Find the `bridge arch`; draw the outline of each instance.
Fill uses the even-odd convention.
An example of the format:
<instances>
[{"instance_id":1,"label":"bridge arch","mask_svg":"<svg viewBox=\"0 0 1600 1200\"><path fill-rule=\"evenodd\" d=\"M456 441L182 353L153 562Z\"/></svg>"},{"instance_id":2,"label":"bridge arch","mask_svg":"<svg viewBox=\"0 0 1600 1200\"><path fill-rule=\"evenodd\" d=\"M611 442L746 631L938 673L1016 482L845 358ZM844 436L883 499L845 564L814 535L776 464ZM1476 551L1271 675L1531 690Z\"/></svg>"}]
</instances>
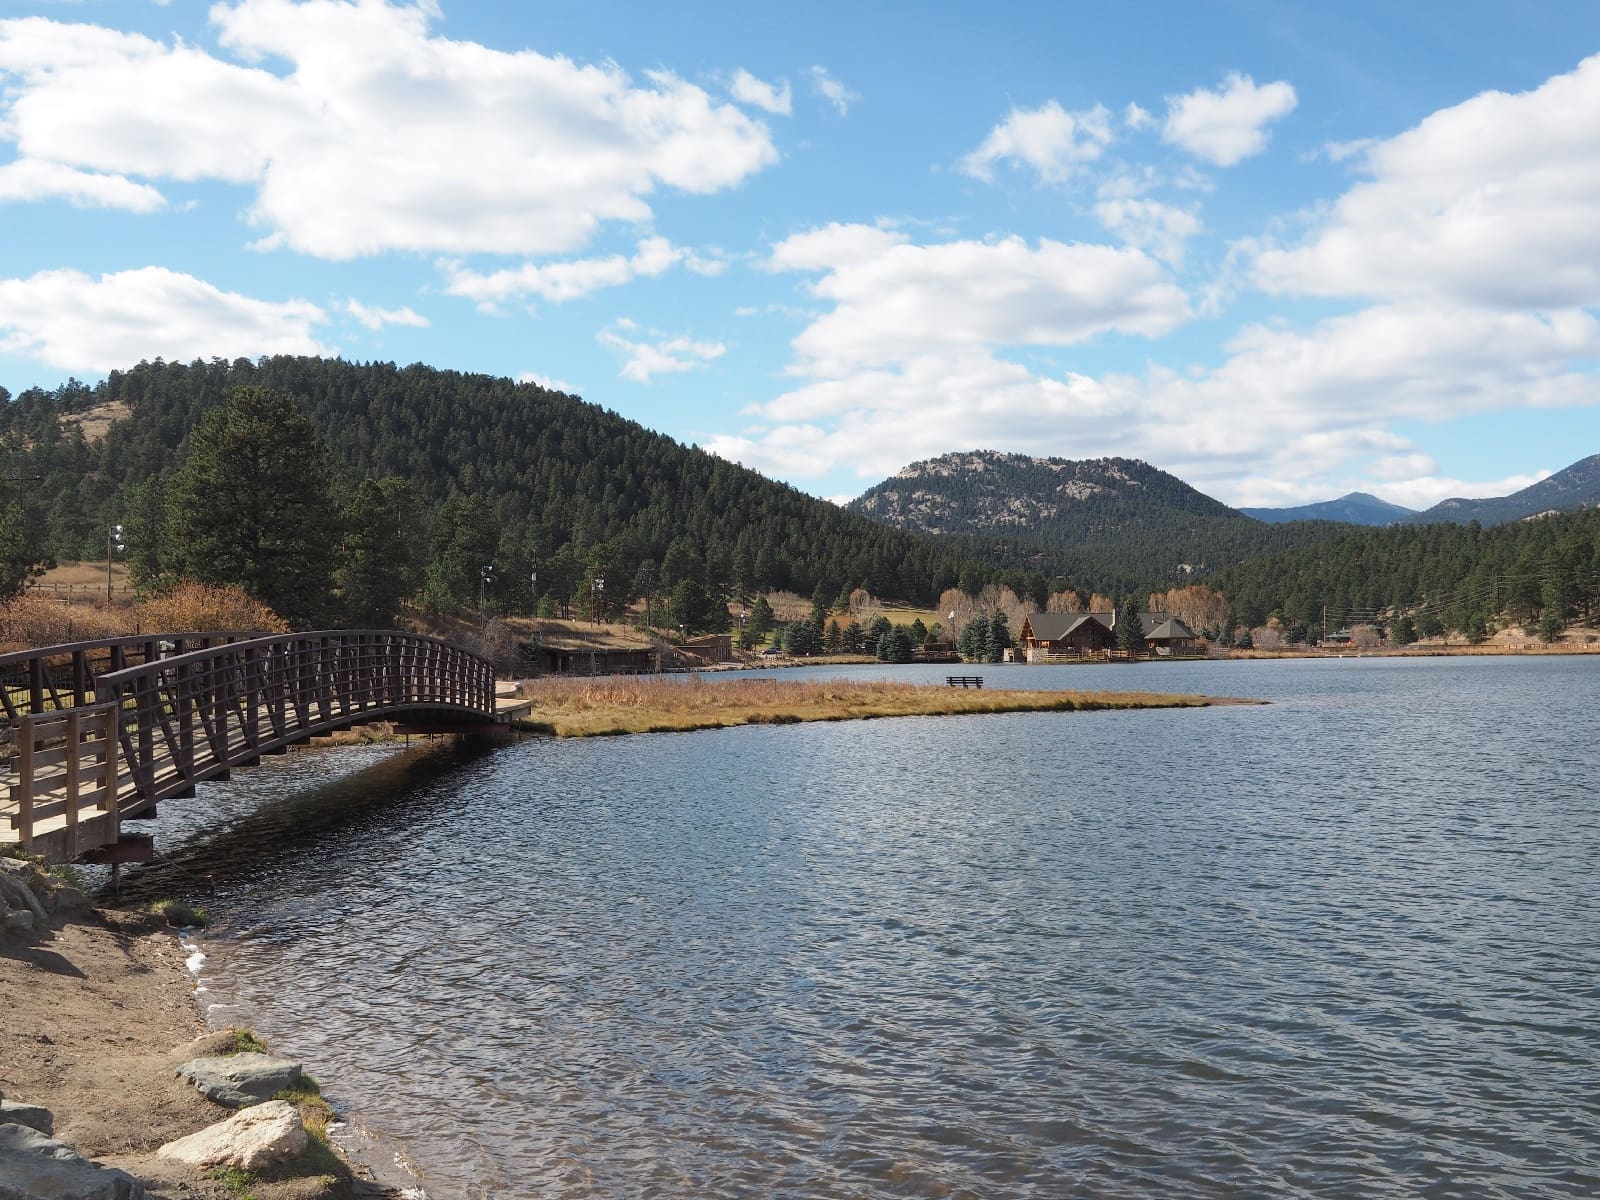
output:
<instances>
[{"instance_id":1,"label":"bridge arch","mask_svg":"<svg viewBox=\"0 0 1600 1200\"><path fill-rule=\"evenodd\" d=\"M494 670L485 659L440 638L390 630L334 630L282 635L237 633L153 635L62 645L0 657L0 688L16 751L0 793L0 839L63 862L118 845L122 819L153 816L158 801L192 795L195 785L317 736L373 720L394 719L417 728L488 728L508 717L512 706L497 703Z\"/></svg>"}]
</instances>

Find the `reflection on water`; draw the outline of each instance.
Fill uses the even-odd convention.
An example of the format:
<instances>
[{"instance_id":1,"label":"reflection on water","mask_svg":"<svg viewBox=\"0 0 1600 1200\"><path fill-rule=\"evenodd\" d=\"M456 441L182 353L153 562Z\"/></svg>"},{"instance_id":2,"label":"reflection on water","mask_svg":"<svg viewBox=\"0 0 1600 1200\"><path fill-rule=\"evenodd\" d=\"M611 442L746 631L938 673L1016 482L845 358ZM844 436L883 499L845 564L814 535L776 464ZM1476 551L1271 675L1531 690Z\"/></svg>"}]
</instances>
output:
<instances>
[{"instance_id":1,"label":"reflection on water","mask_svg":"<svg viewBox=\"0 0 1600 1200\"><path fill-rule=\"evenodd\" d=\"M243 772L219 804L218 828L191 832L180 869L214 876L209 992L330 1080L335 1098L410 1151L433 1198L547 1196L1581 1196L1600 1191L1600 939L1596 935L1600 752L1572 723L1600 700L1598 666L1570 660L1359 661L1275 664L1162 664L1155 668L994 668L997 683L1164 688L1266 696L1267 708L890 720L557 743L539 739L461 756L368 754L370 771L295 792Z\"/></svg>"}]
</instances>

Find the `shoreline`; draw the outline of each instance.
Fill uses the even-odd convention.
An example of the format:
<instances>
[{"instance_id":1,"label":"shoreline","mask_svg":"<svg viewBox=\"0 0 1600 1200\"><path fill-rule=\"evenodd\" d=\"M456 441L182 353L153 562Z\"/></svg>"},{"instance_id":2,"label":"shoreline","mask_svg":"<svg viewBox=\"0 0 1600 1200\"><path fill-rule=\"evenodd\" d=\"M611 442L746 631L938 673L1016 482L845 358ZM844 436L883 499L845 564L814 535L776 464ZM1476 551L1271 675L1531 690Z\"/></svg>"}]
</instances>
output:
<instances>
[{"instance_id":1,"label":"shoreline","mask_svg":"<svg viewBox=\"0 0 1600 1200\"><path fill-rule=\"evenodd\" d=\"M562 738L686 732L754 725L794 724L916 716L948 716L1032 712L1080 712L1109 710L1190 708L1261 703L1251 700L1148 691L1127 692L942 686L884 681L736 679L710 684L700 680L677 681L645 676L599 676L572 678L547 678L522 684L519 694L532 703L528 711L511 723L514 729Z\"/></svg>"},{"instance_id":2,"label":"shoreline","mask_svg":"<svg viewBox=\"0 0 1600 1200\"><path fill-rule=\"evenodd\" d=\"M0 1003L7 1015L0 1027L0 1090L6 1102L39 1106L53 1117L51 1135L97 1165L125 1172L141 1183L149 1200L237 1200L246 1193L258 1200L394 1200L421 1195L373 1183L371 1170L334 1141L332 1157L314 1141L304 1154L281 1167L264 1168L247 1176L179 1164L156 1155L162 1145L216 1124L233 1115L175 1075L178 1064L214 1052L230 1035L208 1029L190 957L198 950L158 916L90 905L84 894L54 881L34 887L50 919L20 936L0 937Z\"/></svg>"}]
</instances>

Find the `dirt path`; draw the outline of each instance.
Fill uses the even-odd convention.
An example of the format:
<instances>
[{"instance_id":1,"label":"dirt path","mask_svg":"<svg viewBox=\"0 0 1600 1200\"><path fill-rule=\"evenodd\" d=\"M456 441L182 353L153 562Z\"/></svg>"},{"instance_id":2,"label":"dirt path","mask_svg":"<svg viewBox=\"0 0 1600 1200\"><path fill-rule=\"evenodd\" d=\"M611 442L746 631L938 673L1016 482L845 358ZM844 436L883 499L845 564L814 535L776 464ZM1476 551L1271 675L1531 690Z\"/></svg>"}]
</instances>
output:
<instances>
[{"instance_id":1,"label":"dirt path","mask_svg":"<svg viewBox=\"0 0 1600 1200\"><path fill-rule=\"evenodd\" d=\"M7 1099L42 1105L55 1114L55 1135L98 1163L122 1168L147 1183L150 1197L192 1200L230 1200L239 1194L201 1173L157 1160L155 1150L164 1143L212 1124L228 1114L173 1077L176 1064L203 1051L190 1045L203 1032L177 938L151 918L98 910L80 922L45 931L29 945L0 944L0 1087ZM327 1194L321 1181L299 1180L254 1188L258 1200L298 1200Z\"/></svg>"}]
</instances>

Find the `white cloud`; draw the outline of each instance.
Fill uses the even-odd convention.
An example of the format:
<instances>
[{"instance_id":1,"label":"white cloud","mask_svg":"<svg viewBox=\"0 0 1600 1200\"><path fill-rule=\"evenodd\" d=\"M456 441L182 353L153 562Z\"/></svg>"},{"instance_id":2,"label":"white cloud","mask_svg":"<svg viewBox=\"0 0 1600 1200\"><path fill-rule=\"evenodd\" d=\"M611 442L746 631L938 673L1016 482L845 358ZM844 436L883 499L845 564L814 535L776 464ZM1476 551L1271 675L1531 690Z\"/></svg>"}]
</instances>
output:
<instances>
[{"instance_id":1,"label":"white cloud","mask_svg":"<svg viewBox=\"0 0 1600 1200\"><path fill-rule=\"evenodd\" d=\"M1347 191L1301 245L1263 251L1256 260L1256 281L1272 292L1416 300L1442 304L1544 309L1600 304L1600 82L1600 54L1529 92L1513 95L1492 91L1435 113L1409 131L1368 148L1362 162L1372 177Z\"/></svg>"},{"instance_id":2,"label":"white cloud","mask_svg":"<svg viewBox=\"0 0 1600 1200\"><path fill-rule=\"evenodd\" d=\"M1600 353L1600 320L1575 310L1546 317L1396 305L1329 319L1307 332L1251 327L1228 345L1229 356L1213 369L1178 371L1155 364L1141 374L1041 375L984 347L928 345L892 363L863 365L809 381L757 408L763 425L705 443L718 454L795 479L848 467L863 479L882 478L912 460L959 446L990 446L1077 458L1110 455L1141 456L1230 504L1292 503L1329 498L1342 471L1377 457L1393 468L1416 448L1390 428L1397 421L1441 421L1468 413L1593 403L1593 377L1572 366ZM1428 480L1428 474L1389 481L1383 494L1403 504L1457 487L1460 481ZM1281 480L1300 480L1300 492L1284 489Z\"/></svg>"},{"instance_id":3,"label":"white cloud","mask_svg":"<svg viewBox=\"0 0 1600 1200\"><path fill-rule=\"evenodd\" d=\"M1067 112L1053 99L1035 110L1013 109L1003 122L993 128L981 145L962 160L962 171L986 182L992 181L994 164L1001 161L1027 164L1035 170L1042 181L1053 184L1066 184L1083 164L1098 160L1112 139L1111 113L1101 105L1084 112Z\"/></svg>"},{"instance_id":4,"label":"white cloud","mask_svg":"<svg viewBox=\"0 0 1600 1200\"><path fill-rule=\"evenodd\" d=\"M797 269L823 273L809 291L834 306L807 326L794 341L803 374L826 375L961 348L993 345L1070 346L1109 332L1153 336L1168 332L1188 318L1185 296L1151 257L1135 249L1040 240L1034 247L1020 238L916 245L894 231L868 226L832 225L789 238L774 247L769 265L774 269Z\"/></svg>"},{"instance_id":5,"label":"white cloud","mask_svg":"<svg viewBox=\"0 0 1600 1200\"><path fill-rule=\"evenodd\" d=\"M694 340L685 335L666 336L651 332L659 340L647 341L624 337L618 330L630 332L637 328L636 322L620 319L597 335L598 343L621 354L625 359L618 377L640 383L648 383L656 374L679 373L697 369L722 356L726 351L725 343Z\"/></svg>"},{"instance_id":6,"label":"white cloud","mask_svg":"<svg viewBox=\"0 0 1600 1200\"><path fill-rule=\"evenodd\" d=\"M66 371L104 372L157 356L180 361L272 354L324 355L336 352L319 341L312 330L327 320L324 310L306 301L268 302L221 290L204 281L159 266L106 274L97 279L73 270L44 271L27 278L0 279L0 353L27 356Z\"/></svg>"},{"instance_id":7,"label":"white cloud","mask_svg":"<svg viewBox=\"0 0 1600 1200\"><path fill-rule=\"evenodd\" d=\"M723 262L674 245L667 239L655 235L639 241L633 256L612 255L539 264L531 263L487 273L473 271L458 263L443 264L448 277L446 292L478 301L480 307L491 311L501 303L530 294L555 304L585 297L601 289L620 286L638 278L655 278L680 264L700 274L714 274L723 269Z\"/></svg>"},{"instance_id":8,"label":"white cloud","mask_svg":"<svg viewBox=\"0 0 1600 1200\"><path fill-rule=\"evenodd\" d=\"M559 392L571 395L579 395L579 389L564 379L548 376L534 372L524 372L517 377L517 382L523 384L532 384L540 387L548 391Z\"/></svg>"},{"instance_id":9,"label":"white cloud","mask_svg":"<svg viewBox=\"0 0 1600 1200\"><path fill-rule=\"evenodd\" d=\"M220 180L253 189L249 220L266 231L261 244L336 260L400 250L448 253L561 253L580 248L603 223L648 221L651 193L663 187L700 195L732 187L777 159L767 126L667 72L653 71L639 84L614 65L586 66L529 51L509 53L429 33L438 12L432 3L241 0L209 10L221 44L237 62L182 42L170 44L90 25L28 18L0 22L0 138L14 142L18 161L149 182ZM123 192L124 201L150 203L141 193ZM261 64L286 63L281 75Z\"/></svg>"},{"instance_id":10,"label":"white cloud","mask_svg":"<svg viewBox=\"0 0 1600 1200\"><path fill-rule=\"evenodd\" d=\"M1381 498L1413 509L1424 510L1450 498L1478 499L1505 496L1521 490L1549 477L1551 471L1544 470L1528 474L1513 474L1500 479L1483 481L1470 481L1434 475L1426 475L1384 484Z\"/></svg>"},{"instance_id":11,"label":"white cloud","mask_svg":"<svg viewBox=\"0 0 1600 1200\"><path fill-rule=\"evenodd\" d=\"M1181 265L1187 240L1201 232L1202 224L1196 211L1141 197L1108 196L1095 203L1094 212L1101 224L1131 245L1147 251L1159 260L1173 266Z\"/></svg>"},{"instance_id":12,"label":"white cloud","mask_svg":"<svg viewBox=\"0 0 1600 1200\"><path fill-rule=\"evenodd\" d=\"M840 116L847 115L850 107L861 99L860 95L832 77L824 67L817 65L810 68L809 73L812 79L813 91L832 106Z\"/></svg>"},{"instance_id":13,"label":"white cloud","mask_svg":"<svg viewBox=\"0 0 1600 1200\"><path fill-rule=\"evenodd\" d=\"M787 80L781 82L781 86L769 83L758 78L742 68L736 71L730 85L730 94L741 103L752 105L773 114L786 116L792 114L792 100L791 87Z\"/></svg>"},{"instance_id":14,"label":"white cloud","mask_svg":"<svg viewBox=\"0 0 1600 1200\"><path fill-rule=\"evenodd\" d=\"M165 207L165 199L156 188L134 182L120 175L81 170L58 163L34 159L23 159L0 165L0 203L63 199L78 207L118 208L140 213L155 212Z\"/></svg>"},{"instance_id":15,"label":"white cloud","mask_svg":"<svg viewBox=\"0 0 1600 1200\"><path fill-rule=\"evenodd\" d=\"M1225 168L1263 151L1267 141L1266 126L1292 112L1298 101L1293 87L1283 80L1259 86L1248 76L1232 73L1224 81L1221 90L1199 89L1184 95L1170 98L1161 138L1214 165Z\"/></svg>"},{"instance_id":16,"label":"white cloud","mask_svg":"<svg viewBox=\"0 0 1600 1200\"><path fill-rule=\"evenodd\" d=\"M420 328L429 328L429 321L408 307L389 309L368 306L353 298L348 298L345 304L345 311L360 324L375 332L392 325Z\"/></svg>"},{"instance_id":17,"label":"white cloud","mask_svg":"<svg viewBox=\"0 0 1600 1200\"><path fill-rule=\"evenodd\" d=\"M1154 127L1156 122L1152 114L1136 103L1130 102L1124 109L1123 118L1124 124L1130 129L1136 131L1143 131Z\"/></svg>"}]
</instances>

